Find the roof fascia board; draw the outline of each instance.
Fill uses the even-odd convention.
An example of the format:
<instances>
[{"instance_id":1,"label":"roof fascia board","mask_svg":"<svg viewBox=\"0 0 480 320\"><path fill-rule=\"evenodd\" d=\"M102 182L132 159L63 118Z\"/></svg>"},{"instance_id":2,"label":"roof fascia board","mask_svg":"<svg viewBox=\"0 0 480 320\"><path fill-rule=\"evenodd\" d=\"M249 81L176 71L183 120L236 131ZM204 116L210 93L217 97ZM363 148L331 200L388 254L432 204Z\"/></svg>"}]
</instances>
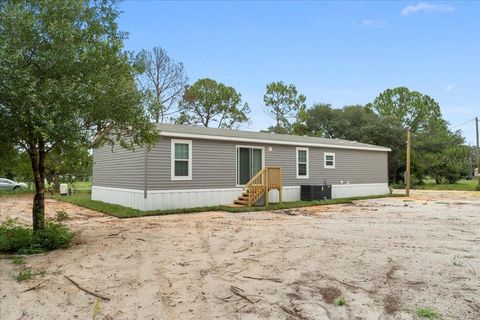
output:
<instances>
[{"instance_id":1,"label":"roof fascia board","mask_svg":"<svg viewBox=\"0 0 480 320\"><path fill-rule=\"evenodd\" d=\"M372 151L388 152L392 149L383 147L374 148L358 146L338 145L323 144L319 143L299 142L285 141L264 139L250 138L235 137L223 136L216 136L200 134L183 133L166 131L161 130L160 133L161 136L170 137L188 138L195 139L203 139L214 140L227 141L244 142L255 143L270 144L285 145L300 146L319 147L341 149L365 150Z\"/></svg>"}]
</instances>

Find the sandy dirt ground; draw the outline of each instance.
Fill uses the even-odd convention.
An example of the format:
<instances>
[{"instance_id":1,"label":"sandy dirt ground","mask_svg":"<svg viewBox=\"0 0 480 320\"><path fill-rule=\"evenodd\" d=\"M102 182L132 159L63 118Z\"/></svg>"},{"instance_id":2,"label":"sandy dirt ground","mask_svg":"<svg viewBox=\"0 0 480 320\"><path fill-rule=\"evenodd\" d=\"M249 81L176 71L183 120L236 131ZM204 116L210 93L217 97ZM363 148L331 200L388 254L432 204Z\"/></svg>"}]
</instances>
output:
<instances>
[{"instance_id":1,"label":"sandy dirt ground","mask_svg":"<svg viewBox=\"0 0 480 320\"><path fill-rule=\"evenodd\" d=\"M46 212L52 217L56 210L65 209L71 218L65 223L77 233L75 243L68 249L25 257L25 265L16 265L7 257L0 258L0 319L318 319L417 319L415 313L418 308L429 307L438 310L445 319L480 319L480 194L472 192L416 191L411 198L392 198L358 201L351 205L335 205L269 212L237 213L218 212L150 217L121 220L69 204L48 199ZM31 196L0 197L0 221L13 216L26 221L30 220ZM45 274L20 283L13 276L25 267ZM68 276L85 288L107 297L111 301L101 301L76 287L63 276ZM333 302L339 297L345 297L346 305L338 306ZM22 292L40 283L36 289Z\"/></svg>"}]
</instances>

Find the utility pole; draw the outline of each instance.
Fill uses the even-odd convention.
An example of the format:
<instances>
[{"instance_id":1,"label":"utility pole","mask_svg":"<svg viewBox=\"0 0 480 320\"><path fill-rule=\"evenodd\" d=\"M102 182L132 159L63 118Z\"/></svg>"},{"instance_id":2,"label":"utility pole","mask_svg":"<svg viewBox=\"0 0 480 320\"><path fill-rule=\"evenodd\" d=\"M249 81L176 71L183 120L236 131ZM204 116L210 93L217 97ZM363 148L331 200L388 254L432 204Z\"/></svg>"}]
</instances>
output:
<instances>
[{"instance_id":1,"label":"utility pole","mask_svg":"<svg viewBox=\"0 0 480 320\"><path fill-rule=\"evenodd\" d=\"M410 167L411 147L411 132L409 127L407 134L407 142L406 161L406 196L410 196Z\"/></svg>"},{"instance_id":2,"label":"utility pole","mask_svg":"<svg viewBox=\"0 0 480 320\"><path fill-rule=\"evenodd\" d=\"M476 135L477 159L477 167L478 181L479 186L480 184L480 149L479 142L480 138L479 133L479 121L478 117L475 117L476 129Z\"/></svg>"}]
</instances>

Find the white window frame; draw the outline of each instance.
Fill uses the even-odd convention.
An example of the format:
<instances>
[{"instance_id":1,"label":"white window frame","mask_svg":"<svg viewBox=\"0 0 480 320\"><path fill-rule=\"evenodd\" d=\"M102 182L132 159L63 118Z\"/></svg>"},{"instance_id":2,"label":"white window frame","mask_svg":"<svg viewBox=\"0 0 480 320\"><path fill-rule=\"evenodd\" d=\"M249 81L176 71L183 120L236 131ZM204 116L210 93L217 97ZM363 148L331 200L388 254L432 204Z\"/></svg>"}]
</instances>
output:
<instances>
[{"instance_id":1,"label":"white window frame","mask_svg":"<svg viewBox=\"0 0 480 320\"><path fill-rule=\"evenodd\" d=\"M175 139L171 139L171 180L192 180L192 168L193 164L192 159L192 140ZM189 155L188 160L188 176L175 176L175 144L188 144Z\"/></svg>"},{"instance_id":2,"label":"white window frame","mask_svg":"<svg viewBox=\"0 0 480 320\"><path fill-rule=\"evenodd\" d=\"M324 155L324 168L327 169L335 169L336 163L336 158L335 153L327 152L325 152ZM333 156L333 166L329 165L327 165L327 156Z\"/></svg>"},{"instance_id":3,"label":"white window frame","mask_svg":"<svg viewBox=\"0 0 480 320\"><path fill-rule=\"evenodd\" d=\"M299 179L309 179L309 148L303 147L298 147L297 146L295 155L296 159L296 178ZM306 175L299 175L299 156L298 158L299 151L306 151Z\"/></svg>"}]
</instances>

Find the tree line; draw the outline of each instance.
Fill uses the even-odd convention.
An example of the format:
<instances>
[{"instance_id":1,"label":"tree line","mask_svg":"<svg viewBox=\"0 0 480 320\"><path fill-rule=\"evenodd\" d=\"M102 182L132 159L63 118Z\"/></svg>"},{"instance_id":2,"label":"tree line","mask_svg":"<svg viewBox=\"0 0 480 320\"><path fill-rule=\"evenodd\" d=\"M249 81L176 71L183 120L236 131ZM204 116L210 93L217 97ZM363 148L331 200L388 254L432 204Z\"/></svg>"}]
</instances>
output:
<instances>
[{"instance_id":1,"label":"tree line","mask_svg":"<svg viewBox=\"0 0 480 320\"><path fill-rule=\"evenodd\" d=\"M125 51L123 45L127 35L118 29L119 10L116 1L103 0L84 1L72 0L16 1L0 1L0 175L16 176L29 175L35 186L32 214L34 231L45 227L44 203L46 186L45 179L56 182L59 176L71 174L83 177L91 168L90 148L118 144L127 149L133 149L139 145L151 145L160 138L154 123L170 122L220 128L237 129L248 123L251 109L234 88L211 79L200 79L190 84L183 64L172 59L164 49L143 50L137 54ZM299 93L294 85L280 81L267 84L264 99L265 111L275 122L265 131L345 139L391 147L389 175L391 181L401 181L404 169L405 132L409 127L414 134L413 173L418 181L429 175L439 182L446 181L452 182L468 174L467 158L470 152L459 132L451 132L442 116L438 103L428 96L402 87L386 90L366 106L346 106L338 110L327 104L317 104L307 107L305 96Z\"/></svg>"},{"instance_id":2,"label":"tree line","mask_svg":"<svg viewBox=\"0 0 480 320\"><path fill-rule=\"evenodd\" d=\"M389 155L389 182L400 182L404 179L406 151L405 150L406 130L411 130L413 137L412 163L413 183L421 183L427 176L433 178L438 183L446 182L452 183L471 174L474 161L473 149L465 145L464 139L459 131L453 132L448 127L448 122L443 119L439 104L428 95L402 87L388 89L381 93L371 102L365 105L349 105L342 108L335 108L326 103L317 103L307 108L305 95L299 93L295 85L278 81L267 84L263 98L265 113L274 120L274 124L264 131L282 134L291 134L350 140L389 147L393 150ZM207 78L198 80L190 86L182 63L178 63L171 59L163 48L156 47L150 51L142 50L136 57L136 63L144 68L144 72L139 74L139 87L145 98L145 109L149 111L150 118L156 122L169 122L221 128L237 129L248 123L250 110L249 105L242 101L241 95L234 88Z\"/></svg>"}]
</instances>

